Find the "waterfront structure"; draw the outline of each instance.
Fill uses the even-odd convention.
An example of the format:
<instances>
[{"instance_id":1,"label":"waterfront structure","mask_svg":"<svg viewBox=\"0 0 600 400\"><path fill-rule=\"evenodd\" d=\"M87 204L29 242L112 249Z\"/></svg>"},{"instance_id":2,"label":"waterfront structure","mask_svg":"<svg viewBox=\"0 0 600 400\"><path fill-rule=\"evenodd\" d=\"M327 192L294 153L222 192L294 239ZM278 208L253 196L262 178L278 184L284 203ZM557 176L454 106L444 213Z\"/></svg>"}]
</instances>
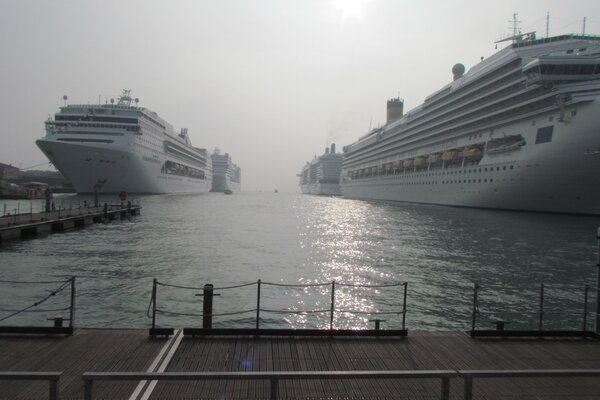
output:
<instances>
[{"instance_id":1,"label":"waterfront structure","mask_svg":"<svg viewBox=\"0 0 600 400\"><path fill-rule=\"evenodd\" d=\"M340 177L342 166L343 155L340 153L336 153L335 144L331 144L331 147L326 148L323 155L314 158L311 162L307 162L298 176L300 177L300 185L302 193L320 195L341 195L340 186Z\"/></svg>"},{"instance_id":2,"label":"waterfront structure","mask_svg":"<svg viewBox=\"0 0 600 400\"><path fill-rule=\"evenodd\" d=\"M210 190L212 183L212 170L206 150L192 146L185 127L177 135L170 124L149 109L137 106L138 99L132 99L129 90L124 90L117 103L89 105L66 105L60 108L59 112L45 123L46 136L36 141L38 146L53 164L69 181L77 193L117 193L123 191L134 193L204 193Z\"/></svg>"},{"instance_id":3,"label":"waterfront structure","mask_svg":"<svg viewBox=\"0 0 600 400\"><path fill-rule=\"evenodd\" d=\"M212 163L213 177L211 192L220 192L235 193L241 191L241 168L234 164L229 154L228 153L222 154L220 152L217 148L211 156Z\"/></svg>"},{"instance_id":4,"label":"waterfront structure","mask_svg":"<svg viewBox=\"0 0 600 400\"><path fill-rule=\"evenodd\" d=\"M466 73L463 65L457 64L453 67L454 80L425 99L424 103L403 115L403 101L399 98L388 101L388 117L385 126L374 129L354 143L344 147L344 159L341 183L342 194L348 198L390 200L456 206L567 213L600 214L600 186L597 181L600 165L600 36L566 35L537 39L534 33L511 36L512 43L472 68Z\"/></svg>"}]
</instances>

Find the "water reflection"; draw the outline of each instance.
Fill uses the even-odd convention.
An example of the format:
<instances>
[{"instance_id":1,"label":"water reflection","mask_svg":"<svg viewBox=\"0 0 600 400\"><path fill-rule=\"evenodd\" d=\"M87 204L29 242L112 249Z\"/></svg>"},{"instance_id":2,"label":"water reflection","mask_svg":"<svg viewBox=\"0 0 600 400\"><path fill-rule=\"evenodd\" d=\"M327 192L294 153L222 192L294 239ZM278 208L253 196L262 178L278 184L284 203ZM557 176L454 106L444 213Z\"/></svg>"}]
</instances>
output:
<instances>
[{"instance_id":1,"label":"water reflection","mask_svg":"<svg viewBox=\"0 0 600 400\"><path fill-rule=\"evenodd\" d=\"M202 304L198 292L208 282L220 287L262 280L260 325L266 327L328 328L330 323L332 281L336 281L333 327L353 329L371 326L380 311L386 328L400 328L402 307L402 287L373 289L358 286L408 282L408 329L466 329L470 327L474 281L482 284L480 311L483 324L490 324L496 319L511 319L511 328L532 323L524 317L538 302L537 291L541 282L547 284L547 326L556 308L563 307L570 324L580 325L584 284L595 284L595 234L599 218L505 212L364 201L290 194L246 193L230 196L215 194L196 196L147 196L139 199L143 207L141 216L115 224L99 224L80 230L0 247L1 279L47 280L51 277L78 276L78 323L84 326L126 326L147 327L150 322L146 315L153 278L175 285L192 286L197 290L159 289L160 323L164 326L201 326ZM214 301L215 326L256 326L257 285L223 292ZM74 204L90 199L74 196L64 198ZM274 286L267 283L321 286ZM13 288L2 289L10 297ZM518 289L527 286L531 291Z\"/></svg>"}]
</instances>

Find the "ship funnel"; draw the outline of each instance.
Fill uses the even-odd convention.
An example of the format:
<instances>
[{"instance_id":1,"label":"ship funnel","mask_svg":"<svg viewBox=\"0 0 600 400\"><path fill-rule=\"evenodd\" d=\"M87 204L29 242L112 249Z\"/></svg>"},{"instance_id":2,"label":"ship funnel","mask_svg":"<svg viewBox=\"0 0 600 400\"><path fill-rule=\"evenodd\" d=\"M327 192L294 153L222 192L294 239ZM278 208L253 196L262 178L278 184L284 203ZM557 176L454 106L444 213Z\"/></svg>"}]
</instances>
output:
<instances>
[{"instance_id":1,"label":"ship funnel","mask_svg":"<svg viewBox=\"0 0 600 400\"><path fill-rule=\"evenodd\" d=\"M331 145L330 152L331 154L335 154L335 143L332 143Z\"/></svg>"},{"instance_id":2,"label":"ship funnel","mask_svg":"<svg viewBox=\"0 0 600 400\"><path fill-rule=\"evenodd\" d=\"M403 116L403 99L399 98L394 98L387 101L387 124L391 121L399 118Z\"/></svg>"},{"instance_id":3,"label":"ship funnel","mask_svg":"<svg viewBox=\"0 0 600 400\"><path fill-rule=\"evenodd\" d=\"M329 149L330 148L326 147L325 152L325 154L329 154Z\"/></svg>"}]
</instances>

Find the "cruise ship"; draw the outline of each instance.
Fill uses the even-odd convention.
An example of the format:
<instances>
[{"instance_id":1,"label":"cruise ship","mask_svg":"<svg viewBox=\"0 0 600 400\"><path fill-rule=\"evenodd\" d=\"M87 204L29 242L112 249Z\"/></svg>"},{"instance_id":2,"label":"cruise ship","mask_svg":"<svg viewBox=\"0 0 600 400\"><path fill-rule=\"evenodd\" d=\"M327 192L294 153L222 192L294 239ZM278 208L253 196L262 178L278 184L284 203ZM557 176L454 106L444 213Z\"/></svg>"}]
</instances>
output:
<instances>
[{"instance_id":1,"label":"cruise ship","mask_svg":"<svg viewBox=\"0 0 600 400\"><path fill-rule=\"evenodd\" d=\"M342 166L343 155L340 153L336 153L335 144L331 144L331 146L326 148L324 154L319 157L315 157L312 162L307 162L298 176L300 177L300 186L303 194L328 195L337 196L341 195L340 186L340 177Z\"/></svg>"},{"instance_id":2,"label":"cruise ship","mask_svg":"<svg viewBox=\"0 0 600 400\"><path fill-rule=\"evenodd\" d=\"M219 149L216 149L211 156L213 173L213 178L211 192L238 193L241 189L241 169L233 163L231 158L228 153L222 154L220 153Z\"/></svg>"},{"instance_id":3,"label":"cruise ship","mask_svg":"<svg viewBox=\"0 0 600 400\"><path fill-rule=\"evenodd\" d=\"M154 194L173 193L206 193L212 188L212 169L207 150L193 147L185 127L178 135L170 124L149 109L137 106L139 99L131 99L130 90L125 90L120 98L107 104L67 105L65 96L65 105L50 119L45 122L46 136L36 141L37 145L53 164L69 181L78 193L114 193L121 192Z\"/></svg>"},{"instance_id":4,"label":"cruise ship","mask_svg":"<svg viewBox=\"0 0 600 400\"><path fill-rule=\"evenodd\" d=\"M387 102L387 124L368 133L343 149L344 157L341 184L342 195L349 198L386 200L480 208L582 214L600 214L600 36L570 34L538 39L534 33L512 36L508 45L466 72L463 64L457 64L452 68L454 80L426 98L423 104L403 114L403 99L397 98Z\"/></svg>"}]
</instances>

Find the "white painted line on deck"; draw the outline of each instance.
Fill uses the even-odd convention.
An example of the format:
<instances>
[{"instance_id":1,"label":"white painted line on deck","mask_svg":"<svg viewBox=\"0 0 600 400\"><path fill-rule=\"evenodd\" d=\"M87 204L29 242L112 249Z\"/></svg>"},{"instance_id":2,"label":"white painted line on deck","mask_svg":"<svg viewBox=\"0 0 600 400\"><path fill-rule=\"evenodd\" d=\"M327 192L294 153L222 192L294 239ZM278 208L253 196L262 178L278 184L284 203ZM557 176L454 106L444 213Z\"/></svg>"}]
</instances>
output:
<instances>
[{"instance_id":1,"label":"white painted line on deck","mask_svg":"<svg viewBox=\"0 0 600 400\"><path fill-rule=\"evenodd\" d=\"M174 335L171 337L163 347L146 372L164 372L183 338L183 331L180 329L175 331ZM147 400L150 396L156 385L157 381L140 381L138 385L128 400Z\"/></svg>"}]
</instances>

